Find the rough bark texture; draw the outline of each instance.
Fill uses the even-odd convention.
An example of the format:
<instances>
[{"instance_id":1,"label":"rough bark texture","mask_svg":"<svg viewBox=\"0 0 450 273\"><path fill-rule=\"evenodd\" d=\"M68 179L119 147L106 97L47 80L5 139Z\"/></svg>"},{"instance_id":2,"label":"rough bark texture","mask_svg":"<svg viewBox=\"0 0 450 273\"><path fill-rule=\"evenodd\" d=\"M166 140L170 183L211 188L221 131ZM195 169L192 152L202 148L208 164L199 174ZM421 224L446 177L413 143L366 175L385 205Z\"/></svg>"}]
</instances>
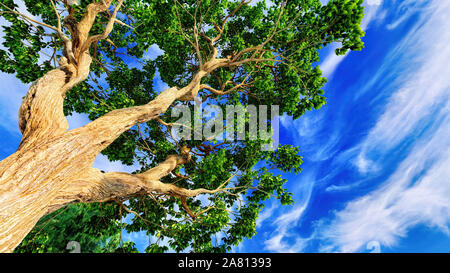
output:
<instances>
[{"instance_id":1,"label":"rough bark texture","mask_svg":"<svg viewBox=\"0 0 450 273\"><path fill-rule=\"evenodd\" d=\"M184 160L172 155L165 162L144 174L134 175L122 173L103 173L90 167L97 155L120 135L134 125L155 118L165 111L177 98L191 91L190 87L181 89L171 88L164 91L156 98L146 105L117 110L113 111L83 127L69 131L66 119L62 113L62 104L64 91L67 87L65 82L72 83L71 74L79 81L84 80L82 76L65 72L71 68L64 67L51 71L31 86L20 111L20 127L23 133L23 138L18 150L0 163L0 252L10 252L16 247L42 216L64 205L75 202L99 202L132 195L142 191L147 192L155 191L176 194L177 189L161 183L157 180L166 175Z\"/></svg>"},{"instance_id":2,"label":"rough bark texture","mask_svg":"<svg viewBox=\"0 0 450 273\"><path fill-rule=\"evenodd\" d=\"M150 120L165 112L172 102L185 93L186 89L171 88L164 91L154 100L145 105L113 111L81 128L67 131L67 122L62 113L62 92L67 76L60 68L52 71L32 85L21 109L20 127L23 132L23 138L18 150L0 163L0 252L10 252L16 247L42 216L64 205L75 202L99 202L132 195L143 191L148 192L155 191L176 194L177 188L162 183L157 180L166 175L185 160L180 156L171 156L160 165L143 174L135 175L123 173L103 173L90 167L97 155L121 134L135 124ZM53 90L54 95L50 96L48 90ZM61 84L63 87L55 90Z\"/></svg>"},{"instance_id":3,"label":"rough bark texture","mask_svg":"<svg viewBox=\"0 0 450 273\"><path fill-rule=\"evenodd\" d=\"M31 230L39 219L48 213L73 202L99 202L154 192L168 194L183 199L203 193L213 193L223 189L209 190L203 189L189 190L160 182L159 179L167 175L179 165L190 159L188 153L170 156L158 166L144 173L133 175L119 172L103 173L91 167L97 155L124 132L136 124L150 120L165 112L175 100L193 100L200 87L201 79L218 67L227 63L229 59L216 59L215 53L209 61L202 63L201 68L193 78L190 84L182 88L173 87L163 91L152 101L144 105L115 110L80 128L68 131L68 123L63 113L63 102L67 91L88 77L92 60L89 54L90 45L108 36L111 31L115 16L122 3L117 5L103 34L92 36L88 35L98 13L106 11L112 2L107 0L89 5L82 20L75 24L70 14L64 22L71 35L71 40L61 32L61 22L55 29L65 43L64 56L59 60L60 66L46 74L31 85L19 111L19 126L23 136L18 149L15 153L0 162L0 252L12 252L15 248Z\"/></svg>"},{"instance_id":4,"label":"rough bark texture","mask_svg":"<svg viewBox=\"0 0 450 273\"><path fill-rule=\"evenodd\" d=\"M78 70L73 64L66 64L49 72L43 77L32 84L20 108L19 117L19 126L23 136L18 150L0 163L0 252L11 252L45 213L44 209L56 195L55 190L67 183L78 172L77 167L83 169L83 161L92 162L95 156L85 145L90 141L86 129L73 130L67 133L68 125L62 111L63 101L66 91L76 84L85 79L89 72L90 58L86 53L80 60Z\"/></svg>"}]
</instances>

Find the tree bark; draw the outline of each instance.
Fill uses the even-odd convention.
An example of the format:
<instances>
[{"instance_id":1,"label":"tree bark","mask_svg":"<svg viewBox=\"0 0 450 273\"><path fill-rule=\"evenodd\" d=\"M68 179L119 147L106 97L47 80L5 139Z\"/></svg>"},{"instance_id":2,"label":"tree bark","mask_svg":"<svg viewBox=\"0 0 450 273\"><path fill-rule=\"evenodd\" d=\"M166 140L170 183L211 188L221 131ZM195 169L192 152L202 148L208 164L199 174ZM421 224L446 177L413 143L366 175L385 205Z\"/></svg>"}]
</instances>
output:
<instances>
[{"instance_id":1,"label":"tree bark","mask_svg":"<svg viewBox=\"0 0 450 273\"><path fill-rule=\"evenodd\" d=\"M32 146L29 141L26 148L20 148L17 152L0 162L0 252L11 252L21 241L41 217L45 215L49 204L56 196L59 190L91 164L95 158L95 154L87 148L90 136L81 130L52 138L34 142Z\"/></svg>"},{"instance_id":2,"label":"tree bark","mask_svg":"<svg viewBox=\"0 0 450 273\"><path fill-rule=\"evenodd\" d=\"M141 194L148 194L154 191L182 198L191 197L203 193L214 193L222 189L210 190L203 189L189 190L160 182L159 179L167 175L179 165L185 163L188 157L186 154L170 156L156 167L144 173L133 175L125 173L103 173L91 167L97 155L124 132L136 124L154 119L166 111L175 100L192 100L198 92L202 78L218 67L226 64L230 60L213 58L204 63L188 85L180 89L175 87L164 90L152 101L146 104L112 111L82 127L68 131L68 123L63 113L63 104L66 92L87 78L89 74L92 59L89 54L89 47L93 43L108 36L122 1L117 5L103 34L99 36L89 36L89 32L98 13L105 11L110 7L112 0L88 4L84 17L76 24L70 14L65 22L72 39L68 39L61 30L61 21L56 29L65 44L65 57L60 58L60 67L49 72L31 85L19 111L19 127L23 136L16 152L0 162L0 252L12 252L15 248L31 230L39 219L45 215L68 204L76 202L101 202Z\"/></svg>"},{"instance_id":3,"label":"tree bark","mask_svg":"<svg viewBox=\"0 0 450 273\"><path fill-rule=\"evenodd\" d=\"M55 196L58 189L66 184L73 177L79 174L79 170L85 169L87 164L95 159L95 154L85 145L90 142L91 137L86 129L80 129L67 132L68 124L62 110L64 98L67 91L74 86L87 78L91 59L88 54L83 54L79 59L78 66L63 61L60 67L49 72L32 84L19 110L19 127L23 135L18 150L12 155L0 162L0 252L11 252L45 213L45 209Z\"/></svg>"},{"instance_id":4,"label":"tree bark","mask_svg":"<svg viewBox=\"0 0 450 273\"><path fill-rule=\"evenodd\" d=\"M164 162L146 173L134 175L123 173L111 173L103 174L91 167L97 155L125 131L134 125L157 117L166 111L173 102L179 98L193 97L198 89L201 78L207 73L200 70L188 86L180 89L175 87L164 90L152 101L147 104L113 111L80 128L67 131L68 125L62 111L65 92L87 77L91 58L87 54L77 67L67 64L49 72L31 86L20 109L19 127L24 135L17 152L0 162L0 252L12 252L29 232L40 218L48 213L73 202L101 202L119 197L124 197L139 193L148 193L154 191L179 196L193 196L210 191L202 190L191 191L157 181L169 173L179 164L184 162L179 155L170 157Z\"/></svg>"}]
</instances>

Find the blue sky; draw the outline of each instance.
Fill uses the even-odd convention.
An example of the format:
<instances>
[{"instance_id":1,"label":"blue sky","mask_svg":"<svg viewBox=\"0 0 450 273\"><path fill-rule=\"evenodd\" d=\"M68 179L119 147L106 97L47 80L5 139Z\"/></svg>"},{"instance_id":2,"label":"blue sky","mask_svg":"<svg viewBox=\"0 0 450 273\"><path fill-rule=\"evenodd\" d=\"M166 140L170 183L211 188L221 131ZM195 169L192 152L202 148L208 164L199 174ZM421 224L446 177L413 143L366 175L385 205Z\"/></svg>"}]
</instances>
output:
<instances>
[{"instance_id":1,"label":"blue sky","mask_svg":"<svg viewBox=\"0 0 450 273\"><path fill-rule=\"evenodd\" d=\"M331 47L322 51L320 67L329 80L325 88L328 103L321 109L309 112L296 121L281 117L280 143L298 145L304 158L303 172L297 175L287 174L289 189L294 193L295 205L282 207L275 201L268 201L257 223L257 236L244 242L234 251L241 252L370 252L379 247L380 252L450 252L450 246L450 76L450 0L366 0L366 14L363 24L366 34L364 38L365 48L360 52L352 52L342 57L335 56ZM17 119L18 108L27 88L11 75L0 73L0 137L0 160L14 152L20 140ZM93 166L108 171L131 171L135 169L116 162L111 163L100 155ZM88 122L84 115L74 115L68 119L72 129ZM132 234L127 237L136 240L142 250L148 239L141 234ZM153 56L158 49L148 53Z\"/></svg>"},{"instance_id":2,"label":"blue sky","mask_svg":"<svg viewBox=\"0 0 450 273\"><path fill-rule=\"evenodd\" d=\"M280 142L298 145L304 157L303 171L299 176L289 175L289 184L297 203L291 208L277 206L273 201L263 213L265 219L261 220L256 238L245 241L240 251L299 252L369 252L373 250L372 245L379 245L382 252L448 252L450 248L449 228L450 218L450 149L449 99L450 91L449 66L450 52L449 1L367 1L364 26L366 31L364 51L352 52L344 57L337 57L329 51L322 52L323 60L321 66L329 81L325 88L328 103L320 110L308 113L296 121L282 119Z\"/></svg>"}]
</instances>

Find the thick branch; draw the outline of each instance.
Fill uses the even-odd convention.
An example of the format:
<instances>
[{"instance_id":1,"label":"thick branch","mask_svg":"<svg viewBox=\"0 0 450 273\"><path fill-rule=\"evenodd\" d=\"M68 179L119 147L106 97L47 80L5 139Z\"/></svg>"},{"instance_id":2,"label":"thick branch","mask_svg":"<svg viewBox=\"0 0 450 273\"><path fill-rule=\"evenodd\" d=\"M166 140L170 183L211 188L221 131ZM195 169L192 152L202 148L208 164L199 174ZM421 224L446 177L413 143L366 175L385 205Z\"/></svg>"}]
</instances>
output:
<instances>
[{"instance_id":1,"label":"thick branch","mask_svg":"<svg viewBox=\"0 0 450 273\"><path fill-rule=\"evenodd\" d=\"M28 92L19 109L19 128L23 135L20 147L23 148L35 141L44 139L67 132L68 124L63 112L63 102L67 91L88 77L91 60L89 54L83 54L79 59L79 66L76 67L72 64L67 64L62 58L61 62L62 66L47 73L31 85Z\"/></svg>"},{"instance_id":2,"label":"thick branch","mask_svg":"<svg viewBox=\"0 0 450 273\"><path fill-rule=\"evenodd\" d=\"M168 175L178 166L187 162L190 160L189 149L183 148L181 155L171 155L163 162L157 166L141 174L131 174L120 172L112 172L104 173L95 168L90 169L80 177L74 180L65 188L58 193L58 197L52 202L48 209L48 213L56 210L68 204L81 202L82 203L103 202L112 200L123 199L139 195L149 195L155 192L181 198L193 197L205 193L211 194L228 190L222 187L212 190L201 188L193 190L182 188L175 185L161 182L160 179Z\"/></svg>"},{"instance_id":3,"label":"thick branch","mask_svg":"<svg viewBox=\"0 0 450 273\"><path fill-rule=\"evenodd\" d=\"M115 8L113 13L110 18L107 24L103 33L101 34L92 36L88 38L87 39L84 43L81 49L81 51L83 51L88 50L92 43L93 43L107 38L113 29L114 23L116 22L116 18L118 10L120 9L123 3L123 0L120 0L118 4Z\"/></svg>"},{"instance_id":4,"label":"thick branch","mask_svg":"<svg viewBox=\"0 0 450 273\"><path fill-rule=\"evenodd\" d=\"M107 11L111 4L112 4L113 0L104 0L96 3L92 3L87 6L86 11L82 19L77 25L77 29L79 33L80 39L80 41L86 41L89 35L89 33L95 21L97 15L101 12Z\"/></svg>"},{"instance_id":5,"label":"thick branch","mask_svg":"<svg viewBox=\"0 0 450 273\"><path fill-rule=\"evenodd\" d=\"M176 87L169 88L160 93L154 100L144 105L136 106L112 111L86 125L85 128L89 130L94 134L98 136L97 142L92 144L99 152L105 148L124 132L133 126L137 124L151 120L156 118L167 111L174 101L179 100L193 100L196 96L200 88L200 83L202 78L209 73L209 70L205 71L201 70L196 74L188 85L180 89ZM216 66L218 61L205 63L205 69L209 69Z\"/></svg>"},{"instance_id":6,"label":"thick branch","mask_svg":"<svg viewBox=\"0 0 450 273\"><path fill-rule=\"evenodd\" d=\"M38 140L43 139L63 133L68 130L68 124L63 112L63 102L67 91L87 78L90 71L90 66L92 59L89 54L89 45L94 41L106 38L112 30L116 15L122 4L123 0L118 3L103 34L94 36L87 41L90 30L95 20L96 15L100 12L106 11L110 6L113 0L106 0L88 5L85 15L81 21L77 24L70 11L65 23L71 34L71 40L63 34L60 15L53 0L51 0L51 4L56 15L57 19L57 27L47 26L58 32L65 45L64 51L66 57L62 57L59 61L60 67L49 72L32 84L21 106L19 113L19 126L23 136L21 144L21 148L32 144Z\"/></svg>"}]
</instances>

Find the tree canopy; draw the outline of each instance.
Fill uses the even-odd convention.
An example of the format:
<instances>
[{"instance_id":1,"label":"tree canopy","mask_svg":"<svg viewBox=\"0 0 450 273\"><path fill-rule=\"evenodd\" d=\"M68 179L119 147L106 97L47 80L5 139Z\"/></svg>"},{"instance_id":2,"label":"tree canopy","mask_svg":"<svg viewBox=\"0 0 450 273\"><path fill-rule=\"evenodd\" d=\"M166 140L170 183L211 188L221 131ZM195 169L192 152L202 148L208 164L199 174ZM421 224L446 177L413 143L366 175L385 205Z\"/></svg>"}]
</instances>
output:
<instances>
[{"instance_id":1,"label":"tree canopy","mask_svg":"<svg viewBox=\"0 0 450 273\"><path fill-rule=\"evenodd\" d=\"M193 106L193 97L199 96L205 105L216 105L224 109L228 105L278 105L280 114L297 119L308 110L319 109L325 102L323 87L326 82L319 67L319 50L332 43L340 44L335 54L342 55L349 50L361 50L363 46L361 38L364 34L360 26L363 15L362 0L331 0L324 4L319 0L255 1L201 0L113 0L110 8L97 16L90 32L92 38L89 52L93 60L88 78L67 92L64 102L64 114L84 113L94 120L114 110L148 103L161 93L161 81L171 87L184 87L190 84L199 71L209 71L202 78L198 91L171 104ZM148 252L176 251L211 252L229 251L244 239L256 235L256 220L268 198L277 198L283 206L293 204L292 194L286 188L286 180L280 175L273 174L272 170L300 173L302 160L297 146L281 145L274 151L264 151L259 147L267 141L261 138L240 140L176 139L170 132L178 118L171 115L172 107L158 118L137 124L126 131L102 152L110 160L141 167L137 174L151 169L173 154L185 154L186 160L160 181L186 189L208 189L208 193L190 198L167 194L134 195L102 203L70 205L45 216L15 251L20 252L64 252L68 241L79 241L83 252L136 251L133 242L121 242L122 229L128 232L145 231L149 238ZM77 43L74 24L83 20L88 6L100 1L73 1L23 0L27 13L19 9L14 0L4 0L0 5L1 16L9 22L3 28L5 50L0 50L0 71L14 73L23 83L31 83L59 65L58 61L64 57L70 60L72 53L65 50L66 38L73 44ZM157 57L152 56L155 48L161 53ZM211 60L220 60L211 65Z\"/></svg>"}]
</instances>

